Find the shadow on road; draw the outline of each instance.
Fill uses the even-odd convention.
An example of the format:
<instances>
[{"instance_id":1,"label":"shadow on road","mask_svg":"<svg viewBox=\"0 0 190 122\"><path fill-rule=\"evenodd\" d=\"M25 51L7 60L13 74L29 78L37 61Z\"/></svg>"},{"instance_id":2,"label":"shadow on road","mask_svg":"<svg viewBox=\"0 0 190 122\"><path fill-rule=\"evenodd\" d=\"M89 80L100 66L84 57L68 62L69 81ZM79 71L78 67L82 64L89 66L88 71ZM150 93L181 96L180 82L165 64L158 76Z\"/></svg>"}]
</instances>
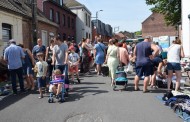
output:
<instances>
[{"instance_id":1,"label":"shadow on road","mask_svg":"<svg viewBox=\"0 0 190 122\"><path fill-rule=\"evenodd\" d=\"M9 106L13 104L22 99L30 94L29 92L27 93L25 93L17 95L11 95L6 97L0 101L0 111Z\"/></svg>"},{"instance_id":2,"label":"shadow on road","mask_svg":"<svg viewBox=\"0 0 190 122\"><path fill-rule=\"evenodd\" d=\"M88 85L97 84L101 85L102 84L107 84L105 83L104 83L100 82L102 83L98 82L83 82L82 84Z\"/></svg>"},{"instance_id":3,"label":"shadow on road","mask_svg":"<svg viewBox=\"0 0 190 122\"><path fill-rule=\"evenodd\" d=\"M110 91L102 90L97 89L100 87L77 87L73 88L72 92L69 94L71 94L67 100L65 100L69 102L79 100L84 97L87 96L96 95L104 93L108 93Z\"/></svg>"}]
</instances>

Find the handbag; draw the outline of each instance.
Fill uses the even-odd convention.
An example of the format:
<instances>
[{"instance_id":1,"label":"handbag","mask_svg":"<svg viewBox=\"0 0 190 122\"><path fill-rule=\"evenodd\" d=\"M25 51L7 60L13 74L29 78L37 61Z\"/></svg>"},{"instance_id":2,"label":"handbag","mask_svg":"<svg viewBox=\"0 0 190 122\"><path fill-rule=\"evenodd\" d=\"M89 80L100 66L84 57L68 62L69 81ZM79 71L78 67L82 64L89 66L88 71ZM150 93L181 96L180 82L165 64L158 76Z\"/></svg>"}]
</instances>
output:
<instances>
[{"instance_id":1,"label":"handbag","mask_svg":"<svg viewBox=\"0 0 190 122\"><path fill-rule=\"evenodd\" d=\"M126 72L130 74L133 72L133 66L129 63L127 67Z\"/></svg>"},{"instance_id":2,"label":"handbag","mask_svg":"<svg viewBox=\"0 0 190 122\"><path fill-rule=\"evenodd\" d=\"M104 51L101 45L99 44L98 44L102 51L104 54Z\"/></svg>"}]
</instances>

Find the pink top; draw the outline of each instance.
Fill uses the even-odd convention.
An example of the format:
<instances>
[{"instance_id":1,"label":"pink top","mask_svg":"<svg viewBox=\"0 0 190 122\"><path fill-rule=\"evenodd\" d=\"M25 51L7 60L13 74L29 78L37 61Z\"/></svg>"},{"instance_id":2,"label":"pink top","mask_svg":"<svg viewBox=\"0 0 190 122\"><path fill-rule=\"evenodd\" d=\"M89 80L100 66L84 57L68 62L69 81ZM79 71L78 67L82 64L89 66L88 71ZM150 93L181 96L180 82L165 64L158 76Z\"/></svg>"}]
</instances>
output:
<instances>
[{"instance_id":1,"label":"pink top","mask_svg":"<svg viewBox=\"0 0 190 122\"><path fill-rule=\"evenodd\" d=\"M54 75L54 80L62 80L62 76L64 75Z\"/></svg>"},{"instance_id":2,"label":"pink top","mask_svg":"<svg viewBox=\"0 0 190 122\"><path fill-rule=\"evenodd\" d=\"M128 64L129 60L128 52L125 48L121 47L119 47L119 49L120 61L126 65Z\"/></svg>"}]
</instances>

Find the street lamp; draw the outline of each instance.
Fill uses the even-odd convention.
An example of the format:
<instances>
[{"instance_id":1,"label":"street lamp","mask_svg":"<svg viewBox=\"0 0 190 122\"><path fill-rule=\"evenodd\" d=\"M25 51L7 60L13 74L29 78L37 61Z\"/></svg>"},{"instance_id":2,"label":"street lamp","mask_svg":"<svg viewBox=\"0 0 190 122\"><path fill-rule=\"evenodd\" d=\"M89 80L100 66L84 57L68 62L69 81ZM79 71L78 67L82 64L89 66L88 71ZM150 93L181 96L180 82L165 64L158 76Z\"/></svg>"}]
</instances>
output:
<instances>
[{"instance_id":1,"label":"street lamp","mask_svg":"<svg viewBox=\"0 0 190 122\"><path fill-rule=\"evenodd\" d=\"M98 12L99 12L104 10L100 10L96 12L96 30L98 27Z\"/></svg>"}]
</instances>

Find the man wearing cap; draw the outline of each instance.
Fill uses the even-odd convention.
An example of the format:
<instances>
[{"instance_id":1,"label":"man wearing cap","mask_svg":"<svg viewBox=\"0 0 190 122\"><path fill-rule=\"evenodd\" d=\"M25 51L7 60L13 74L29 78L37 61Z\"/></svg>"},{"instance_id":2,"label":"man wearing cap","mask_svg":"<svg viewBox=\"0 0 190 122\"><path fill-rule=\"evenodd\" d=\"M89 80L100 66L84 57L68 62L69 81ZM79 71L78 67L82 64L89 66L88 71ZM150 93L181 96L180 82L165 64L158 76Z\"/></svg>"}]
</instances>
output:
<instances>
[{"instance_id":1,"label":"man wearing cap","mask_svg":"<svg viewBox=\"0 0 190 122\"><path fill-rule=\"evenodd\" d=\"M159 51L155 44L152 43L152 41L151 36L146 36L144 40L144 41L141 42L136 45L134 49L134 55L136 59L136 75L134 81L135 86L134 90L137 91L139 90L138 83L139 83L139 79L143 76L144 76L144 80L143 93L149 92L147 88L149 79L149 76L153 74L153 66L151 62L152 59L157 55ZM154 51L152 54L152 50Z\"/></svg>"},{"instance_id":2,"label":"man wearing cap","mask_svg":"<svg viewBox=\"0 0 190 122\"><path fill-rule=\"evenodd\" d=\"M25 92L24 88L23 79L23 73L22 64L22 60L25 56L25 55L22 48L16 45L16 44L15 40L11 39L13 40L10 40L10 46L9 46L5 49L4 60L7 61L8 65L8 70L9 68L11 78L13 93L16 94L17 94L16 81L16 75L18 76L21 92Z\"/></svg>"}]
</instances>

